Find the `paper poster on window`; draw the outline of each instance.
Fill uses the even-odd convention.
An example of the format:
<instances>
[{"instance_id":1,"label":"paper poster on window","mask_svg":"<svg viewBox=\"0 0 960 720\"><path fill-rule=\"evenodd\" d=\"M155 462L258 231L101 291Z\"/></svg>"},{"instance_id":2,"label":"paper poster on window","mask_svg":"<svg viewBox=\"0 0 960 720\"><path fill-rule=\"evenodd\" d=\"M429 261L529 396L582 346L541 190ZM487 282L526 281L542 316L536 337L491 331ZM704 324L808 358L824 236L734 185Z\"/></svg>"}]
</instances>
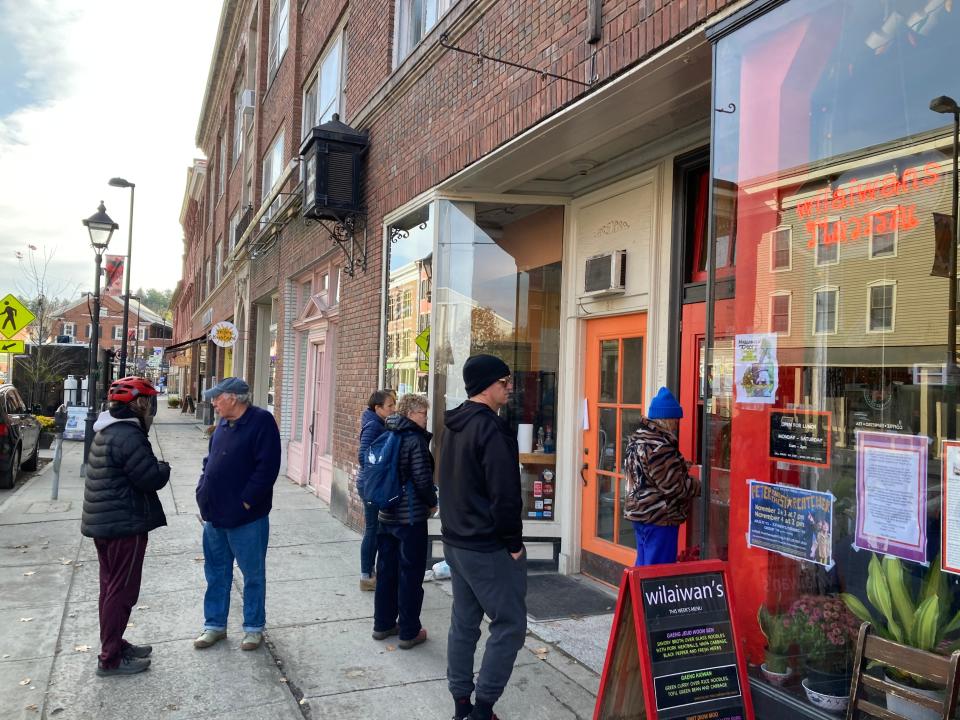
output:
<instances>
[{"instance_id":1,"label":"paper poster on window","mask_svg":"<svg viewBox=\"0 0 960 720\"><path fill-rule=\"evenodd\" d=\"M777 345L775 334L742 334L735 337L735 369L736 401L742 403L751 403L774 404L778 380Z\"/></svg>"},{"instance_id":2,"label":"paper poster on window","mask_svg":"<svg viewBox=\"0 0 960 720\"><path fill-rule=\"evenodd\" d=\"M925 436L916 436L858 430L856 459L857 469L856 495L857 499L857 513L855 547L926 564L927 459L929 439Z\"/></svg>"},{"instance_id":3,"label":"paper poster on window","mask_svg":"<svg viewBox=\"0 0 960 720\"><path fill-rule=\"evenodd\" d=\"M750 510L747 542L749 547L761 548L787 557L819 564L829 568L833 566L832 549L833 507L834 497L831 493L808 490L793 486L749 480L750 498Z\"/></svg>"},{"instance_id":4,"label":"paper poster on window","mask_svg":"<svg viewBox=\"0 0 960 720\"><path fill-rule=\"evenodd\" d=\"M941 515L941 545L942 549L941 558L942 570L960 575L960 441L944 441L942 454L943 462L942 474Z\"/></svg>"}]
</instances>

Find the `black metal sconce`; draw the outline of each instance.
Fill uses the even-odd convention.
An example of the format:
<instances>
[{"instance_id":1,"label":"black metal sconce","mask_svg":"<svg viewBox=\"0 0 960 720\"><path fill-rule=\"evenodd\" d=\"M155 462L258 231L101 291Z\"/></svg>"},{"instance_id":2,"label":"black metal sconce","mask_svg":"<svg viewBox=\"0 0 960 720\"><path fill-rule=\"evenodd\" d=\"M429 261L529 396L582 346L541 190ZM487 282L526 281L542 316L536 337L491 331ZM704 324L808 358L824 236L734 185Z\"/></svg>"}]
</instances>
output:
<instances>
[{"instance_id":1,"label":"black metal sconce","mask_svg":"<svg viewBox=\"0 0 960 720\"><path fill-rule=\"evenodd\" d=\"M338 115L334 114L331 120L311 129L300 147L304 170L302 214L304 218L315 220L322 224L334 242L339 246L346 256L345 272L352 277L358 269L366 271L367 258L365 216L362 195L364 164L370 141L366 132L359 132L341 122Z\"/></svg>"}]
</instances>

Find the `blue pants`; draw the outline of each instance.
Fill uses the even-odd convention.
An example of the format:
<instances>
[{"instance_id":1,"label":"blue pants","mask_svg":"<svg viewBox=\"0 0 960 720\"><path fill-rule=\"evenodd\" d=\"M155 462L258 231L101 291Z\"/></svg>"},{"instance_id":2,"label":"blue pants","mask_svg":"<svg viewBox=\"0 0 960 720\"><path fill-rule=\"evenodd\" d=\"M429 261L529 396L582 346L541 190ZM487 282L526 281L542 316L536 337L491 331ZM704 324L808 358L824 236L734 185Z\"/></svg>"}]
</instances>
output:
<instances>
[{"instance_id":1,"label":"blue pants","mask_svg":"<svg viewBox=\"0 0 960 720\"><path fill-rule=\"evenodd\" d=\"M379 506L371 502L363 501L364 509L364 529L360 551L360 558L361 574L371 575L374 569L377 552L377 536L379 525L378 517Z\"/></svg>"},{"instance_id":2,"label":"blue pants","mask_svg":"<svg viewBox=\"0 0 960 720\"><path fill-rule=\"evenodd\" d=\"M378 537L377 580L374 605L374 631L385 631L399 624L399 640L409 640L415 638L421 630L420 616L424 594L422 585L426 568L428 536L426 520L409 525L381 524Z\"/></svg>"},{"instance_id":3,"label":"blue pants","mask_svg":"<svg viewBox=\"0 0 960 720\"><path fill-rule=\"evenodd\" d=\"M243 574L243 632L262 632L265 624L265 562L269 533L268 515L259 519L235 528L217 528L205 521L203 528L204 571L207 584L204 600L205 630L226 630L229 611L234 559Z\"/></svg>"},{"instance_id":4,"label":"blue pants","mask_svg":"<svg viewBox=\"0 0 960 720\"><path fill-rule=\"evenodd\" d=\"M635 566L639 566L674 563L677 561L677 549L679 526L662 526L642 523L634 521L637 549L637 555Z\"/></svg>"}]
</instances>

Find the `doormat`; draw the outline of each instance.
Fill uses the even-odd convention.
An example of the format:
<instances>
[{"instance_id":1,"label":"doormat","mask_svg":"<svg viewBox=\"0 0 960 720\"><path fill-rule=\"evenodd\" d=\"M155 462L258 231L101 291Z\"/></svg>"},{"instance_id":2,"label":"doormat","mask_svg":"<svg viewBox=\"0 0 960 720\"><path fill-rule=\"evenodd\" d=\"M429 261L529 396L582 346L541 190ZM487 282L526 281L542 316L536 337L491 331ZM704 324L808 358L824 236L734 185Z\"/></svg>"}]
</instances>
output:
<instances>
[{"instance_id":1,"label":"doormat","mask_svg":"<svg viewBox=\"0 0 960 720\"><path fill-rule=\"evenodd\" d=\"M551 573L528 576L526 601L528 615L537 621L542 621L610 613L614 611L616 598L591 585L587 581L564 575Z\"/></svg>"}]
</instances>

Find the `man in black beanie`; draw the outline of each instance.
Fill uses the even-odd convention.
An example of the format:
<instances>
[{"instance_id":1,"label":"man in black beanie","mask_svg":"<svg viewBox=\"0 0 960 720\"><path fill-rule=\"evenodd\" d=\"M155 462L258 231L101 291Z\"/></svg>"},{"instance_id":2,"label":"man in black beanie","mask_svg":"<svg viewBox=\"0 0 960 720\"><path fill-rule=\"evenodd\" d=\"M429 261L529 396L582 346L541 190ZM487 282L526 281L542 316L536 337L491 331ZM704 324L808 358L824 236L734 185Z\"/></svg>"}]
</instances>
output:
<instances>
[{"instance_id":1,"label":"man in black beanie","mask_svg":"<svg viewBox=\"0 0 960 720\"><path fill-rule=\"evenodd\" d=\"M498 357L482 354L469 357L462 369L468 400L455 409L447 411L439 462L441 528L446 562L450 565L453 593L453 607L448 639L448 686L455 703L455 719L496 720L493 709L511 675L517 653L523 645L526 632L526 556L522 540L522 503L517 439L508 424L497 413L508 402L512 385L509 367ZM473 679L474 656L484 613L492 618L480 672L475 685ZM470 702L475 691L475 703Z\"/></svg>"}]
</instances>

